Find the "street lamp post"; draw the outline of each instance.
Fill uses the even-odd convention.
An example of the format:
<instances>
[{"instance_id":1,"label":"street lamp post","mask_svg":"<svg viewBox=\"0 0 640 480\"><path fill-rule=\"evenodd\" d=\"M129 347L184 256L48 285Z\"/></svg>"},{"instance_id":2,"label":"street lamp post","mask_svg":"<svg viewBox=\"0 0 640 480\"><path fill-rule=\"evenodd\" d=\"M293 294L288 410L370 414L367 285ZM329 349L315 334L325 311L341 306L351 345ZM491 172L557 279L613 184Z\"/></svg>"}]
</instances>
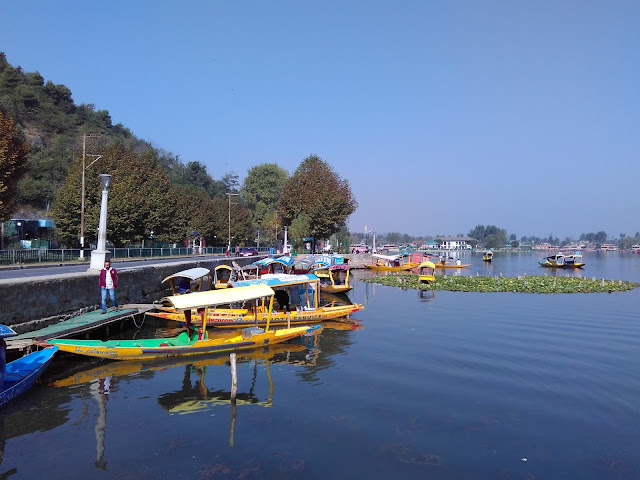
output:
<instances>
[{"instance_id":1,"label":"street lamp post","mask_svg":"<svg viewBox=\"0 0 640 480\"><path fill-rule=\"evenodd\" d=\"M90 266L89 271L98 271L102 269L106 260L110 258L110 253L106 249L107 221L108 189L111 182L111 175L105 174L100 175L102 189L101 208L100 212L97 249L91 252Z\"/></svg>"},{"instance_id":2,"label":"street lamp post","mask_svg":"<svg viewBox=\"0 0 640 480\"><path fill-rule=\"evenodd\" d=\"M81 203L81 215L80 238L80 243L81 247L80 254L80 258L84 258L84 224L85 202L85 171L102 157L102 155L86 154L86 138L100 138L102 135L98 135L88 134L90 135L83 134L83 143L82 166L82 180ZM85 167L85 158L88 156L95 158L92 163Z\"/></svg>"},{"instance_id":3,"label":"street lamp post","mask_svg":"<svg viewBox=\"0 0 640 480\"><path fill-rule=\"evenodd\" d=\"M231 246L231 196L237 196L240 194L236 193L227 193L226 195L227 195L229 200L228 215L228 247L230 250Z\"/></svg>"}]
</instances>

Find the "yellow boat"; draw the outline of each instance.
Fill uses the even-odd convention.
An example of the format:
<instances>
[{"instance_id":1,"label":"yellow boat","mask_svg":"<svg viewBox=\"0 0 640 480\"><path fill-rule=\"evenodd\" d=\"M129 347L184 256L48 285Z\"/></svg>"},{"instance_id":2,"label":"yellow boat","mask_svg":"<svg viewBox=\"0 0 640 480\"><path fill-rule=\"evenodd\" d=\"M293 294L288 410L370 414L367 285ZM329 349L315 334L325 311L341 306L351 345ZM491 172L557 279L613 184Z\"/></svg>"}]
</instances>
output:
<instances>
[{"instance_id":1,"label":"yellow boat","mask_svg":"<svg viewBox=\"0 0 640 480\"><path fill-rule=\"evenodd\" d=\"M493 253L492 251L488 251L484 253L482 259L486 262L491 262L493 257Z\"/></svg>"},{"instance_id":2,"label":"yellow boat","mask_svg":"<svg viewBox=\"0 0 640 480\"><path fill-rule=\"evenodd\" d=\"M222 264L215 267L214 272L213 285L215 289L223 289L229 287L231 281L235 280L235 273L234 269L230 265Z\"/></svg>"},{"instance_id":3,"label":"yellow boat","mask_svg":"<svg viewBox=\"0 0 640 480\"><path fill-rule=\"evenodd\" d=\"M365 264L365 267L373 270L392 271L407 271L412 269L418 267L420 263L411 261L411 255L407 253L403 254L397 255L390 255L372 254L372 264Z\"/></svg>"},{"instance_id":4,"label":"yellow boat","mask_svg":"<svg viewBox=\"0 0 640 480\"><path fill-rule=\"evenodd\" d=\"M101 341L97 340L51 339L46 341L45 345L57 345L59 350L82 355L119 360L137 360L175 356L236 351L255 348L283 342L295 338L319 328L319 326L303 326L276 330L270 329L271 314L267 315L266 328L250 327L235 331L210 333L206 330L208 313L211 307L237 302L255 302L268 300L269 313L274 303L275 291L267 285L257 285L246 288L234 288L216 291L195 292L189 294L166 297L165 301L171 304L177 311L184 314L187 330L176 337L133 340L113 340ZM192 309L196 309L200 315L200 329L191 324Z\"/></svg>"},{"instance_id":5,"label":"yellow boat","mask_svg":"<svg viewBox=\"0 0 640 480\"><path fill-rule=\"evenodd\" d=\"M353 286L349 284L350 268L348 264L334 264L336 265L322 266L313 270L312 273L316 275L319 279L319 286L321 291L331 293L344 293L353 289Z\"/></svg>"},{"instance_id":6,"label":"yellow boat","mask_svg":"<svg viewBox=\"0 0 640 480\"><path fill-rule=\"evenodd\" d=\"M573 255L569 255L564 258L564 268L581 268L586 265L583 261L582 255L577 252Z\"/></svg>"},{"instance_id":7,"label":"yellow boat","mask_svg":"<svg viewBox=\"0 0 640 480\"><path fill-rule=\"evenodd\" d=\"M232 286L229 290L250 286L261 285L267 285L274 289L279 308L268 305L265 301L256 303L246 302L242 303L236 302L232 305L208 309L207 320L211 326L223 328L237 328L253 324L264 325L269 317L271 325L280 326L287 326L313 323L346 317L365 308L362 304L320 306L318 293L319 289L319 280L317 276L312 274L296 275L284 274L280 275L266 274L257 279L232 282ZM163 306L159 310L147 312L147 315L183 323L186 319L163 300ZM198 324L199 320L194 320L194 324Z\"/></svg>"},{"instance_id":8,"label":"yellow boat","mask_svg":"<svg viewBox=\"0 0 640 480\"><path fill-rule=\"evenodd\" d=\"M435 264L430 261L426 261L421 263L418 267L418 271L419 279L420 283L429 283L435 281Z\"/></svg>"},{"instance_id":9,"label":"yellow boat","mask_svg":"<svg viewBox=\"0 0 640 480\"><path fill-rule=\"evenodd\" d=\"M435 263L435 267L438 269L447 269L464 268L469 267L472 265L470 264L461 264L446 262L446 261L442 259Z\"/></svg>"}]
</instances>

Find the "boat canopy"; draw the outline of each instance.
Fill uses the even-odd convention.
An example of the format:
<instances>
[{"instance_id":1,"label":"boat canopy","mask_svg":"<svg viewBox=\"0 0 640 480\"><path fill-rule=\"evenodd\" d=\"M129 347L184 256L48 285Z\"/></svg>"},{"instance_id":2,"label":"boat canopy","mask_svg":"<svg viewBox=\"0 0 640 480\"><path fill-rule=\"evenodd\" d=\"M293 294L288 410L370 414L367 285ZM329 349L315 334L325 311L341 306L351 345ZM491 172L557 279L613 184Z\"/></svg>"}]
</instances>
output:
<instances>
[{"instance_id":1,"label":"boat canopy","mask_svg":"<svg viewBox=\"0 0 640 480\"><path fill-rule=\"evenodd\" d=\"M289 256L281 256L283 257L276 258L275 261L284 265L288 267L292 265L294 262L294 261L293 257Z\"/></svg>"},{"instance_id":2,"label":"boat canopy","mask_svg":"<svg viewBox=\"0 0 640 480\"><path fill-rule=\"evenodd\" d=\"M291 274L266 274L257 279L237 281L232 283L233 288L260 285L266 285L270 287L289 285L293 285L310 282L314 282L318 281L318 277L313 274L301 274L297 275Z\"/></svg>"},{"instance_id":3,"label":"boat canopy","mask_svg":"<svg viewBox=\"0 0 640 480\"><path fill-rule=\"evenodd\" d=\"M431 268L435 269L435 265L433 262L427 261L423 261L418 267L419 269L426 268Z\"/></svg>"},{"instance_id":4,"label":"boat canopy","mask_svg":"<svg viewBox=\"0 0 640 480\"><path fill-rule=\"evenodd\" d=\"M337 265L322 266L315 268L312 272L325 270L334 271L349 271L350 269L349 265L347 264L335 264Z\"/></svg>"},{"instance_id":5,"label":"boat canopy","mask_svg":"<svg viewBox=\"0 0 640 480\"><path fill-rule=\"evenodd\" d=\"M394 261L399 259L404 256L406 256L406 254L400 255L388 255L376 254L372 254L372 257L386 260L390 261Z\"/></svg>"},{"instance_id":6,"label":"boat canopy","mask_svg":"<svg viewBox=\"0 0 640 480\"><path fill-rule=\"evenodd\" d=\"M314 260L314 264L319 266L321 265L328 266L333 264L334 263L334 258L330 256L325 255L321 255Z\"/></svg>"},{"instance_id":7,"label":"boat canopy","mask_svg":"<svg viewBox=\"0 0 640 480\"><path fill-rule=\"evenodd\" d=\"M177 295L166 297L161 302L167 302L178 311L190 310L196 308L202 308L257 299L274 295L273 289L264 284L260 284L239 288L235 288L220 290L190 293L186 295Z\"/></svg>"},{"instance_id":8,"label":"boat canopy","mask_svg":"<svg viewBox=\"0 0 640 480\"><path fill-rule=\"evenodd\" d=\"M17 334L14 330L7 326L3 324L0 324L0 338L4 338L12 336L16 336Z\"/></svg>"},{"instance_id":9,"label":"boat canopy","mask_svg":"<svg viewBox=\"0 0 640 480\"><path fill-rule=\"evenodd\" d=\"M221 265L216 266L214 270L229 270L233 271L233 268L230 266L225 264L221 264Z\"/></svg>"},{"instance_id":10,"label":"boat canopy","mask_svg":"<svg viewBox=\"0 0 640 480\"><path fill-rule=\"evenodd\" d=\"M199 267L194 268L178 272L165 278L162 282L164 283L175 278L181 278L185 277L191 280L196 280L201 278L209 274L210 270L206 268Z\"/></svg>"}]
</instances>

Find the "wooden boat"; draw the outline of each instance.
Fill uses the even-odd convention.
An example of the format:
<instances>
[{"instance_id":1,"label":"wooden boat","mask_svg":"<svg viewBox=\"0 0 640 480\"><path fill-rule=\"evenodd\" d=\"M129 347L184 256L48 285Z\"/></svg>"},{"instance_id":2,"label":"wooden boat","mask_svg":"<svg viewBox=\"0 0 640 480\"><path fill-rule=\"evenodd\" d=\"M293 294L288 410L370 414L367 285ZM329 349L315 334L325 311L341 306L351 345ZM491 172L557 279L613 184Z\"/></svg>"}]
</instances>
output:
<instances>
[{"instance_id":1,"label":"wooden boat","mask_svg":"<svg viewBox=\"0 0 640 480\"><path fill-rule=\"evenodd\" d=\"M436 263L435 264L435 268L440 269L449 269L464 268L469 267L472 265L470 264L459 264L447 262L445 260L441 260Z\"/></svg>"},{"instance_id":2,"label":"wooden boat","mask_svg":"<svg viewBox=\"0 0 640 480\"><path fill-rule=\"evenodd\" d=\"M318 326L303 326L276 330L270 329L271 313L267 314L265 329L249 327L236 331L209 333L206 328L210 309L218 305L239 302L267 302L268 307L267 312L271 312L275 295L274 289L266 285L255 285L248 288L232 288L215 291L196 292L185 295L166 296L165 301L173 306L177 312L183 313L187 330L176 337L132 340L112 340L102 341L96 340L50 339L46 343L58 346L60 350L82 355L119 360L138 360L174 356L235 351L250 349L283 342L300 336L319 328ZM196 309L200 315L200 327L191 324L192 309Z\"/></svg>"},{"instance_id":3,"label":"wooden boat","mask_svg":"<svg viewBox=\"0 0 640 480\"><path fill-rule=\"evenodd\" d=\"M426 284L435 281L435 264L430 261L426 261L421 263L418 267L418 271L419 279L420 283L424 283Z\"/></svg>"},{"instance_id":4,"label":"wooden boat","mask_svg":"<svg viewBox=\"0 0 640 480\"><path fill-rule=\"evenodd\" d=\"M564 259L564 268L581 268L586 265L583 261L582 255L577 252L575 254L566 256Z\"/></svg>"},{"instance_id":5,"label":"wooden boat","mask_svg":"<svg viewBox=\"0 0 640 480\"><path fill-rule=\"evenodd\" d=\"M419 266L419 263L411 261L411 255L407 253L403 254L397 255L390 255L372 254L372 264L365 264L365 267L373 270L392 271L407 271Z\"/></svg>"},{"instance_id":6,"label":"wooden boat","mask_svg":"<svg viewBox=\"0 0 640 480\"><path fill-rule=\"evenodd\" d=\"M31 388L50 363L58 349L57 347L52 347L31 353L18 359L6 364L6 345L3 338L18 335L11 328L4 325L0 325L0 402L0 406L23 394Z\"/></svg>"},{"instance_id":7,"label":"wooden boat","mask_svg":"<svg viewBox=\"0 0 640 480\"><path fill-rule=\"evenodd\" d=\"M172 291L173 295L182 294L190 292L209 290L211 285L210 280L210 270L206 268L198 267L177 272L165 278L161 283L169 283Z\"/></svg>"},{"instance_id":8,"label":"wooden boat","mask_svg":"<svg viewBox=\"0 0 640 480\"><path fill-rule=\"evenodd\" d=\"M323 292L336 293L343 293L352 290L353 286L349 284L350 267L346 264L336 264L332 265L318 267L311 272L319 278L319 287Z\"/></svg>"},{"instance_id":9,"label":"wooden boat","mask_svg":"<svg viewBox=\"0 0 640 480\"><path fill-rule=\"evenodd\" d=\"M289 272L291 274L306 274L310 272L313 265L315 261L315 256L309 256L302 258L296 258L291 265Z\"/></svg>"},{"instance_id":10,"label":"wooden boat","mask_svg":"<svg viewBox=\"0 0 640 480\"><path fill-rule=\"evenodd\" d=\"M562 253L558 253L547 257L543 259L539 260L539 264L544 267L551 268L565 268L565 258Z\"/></svg>"},{"instance_id":11,"label":"wooden boat","mask_svg":"<svg viewBox=\"0 0 640 480\"><path fill-rule=\"evenodd\" d=\"M209 309L207 320L211 326L223 328L237 328L255 324L260 325L266 324L269 317L272 325L293 325L306 324L347 317L351 314L364 309L363 305L357 304L334 306L320 306L318 293L319 287L319 278L314 274L296 275L285 274L281 275L266 274L258 279L232 282L231 290L260 285L267 285L276 291L277 306L270 306L264 301L258 304L247 302L231 302L227 305ZM171 305L163 300L164 308L160 310L147 312L151 316L184 323L186 319L179 313L171 310ZM198 324L199 320L194 318L194 323ZM193 316L198 313L194 311Z\"/></svg>"},{"instance_id":12,"label":"wooden boat","mask_svg":"<svg viewBox=\"0 0 640 480\"><path fill-rule=\"evenodd\" d=\"M235 280L235 272L234 268L226 264L222 264L217 266L214 270L213 283L214 289L223 289L229 287L231 281Z\"/></svg>"},{"instance_id":13,"label":"wooden boat","mask_svg":"<svg viewBox=\"0 0 640 480\"><path fill-rule=\"evenodd\" d=\"M489 250L484 253L482 259L486 262L491 262L493 257L493 252Z\"/></svg>"}]
</instances>

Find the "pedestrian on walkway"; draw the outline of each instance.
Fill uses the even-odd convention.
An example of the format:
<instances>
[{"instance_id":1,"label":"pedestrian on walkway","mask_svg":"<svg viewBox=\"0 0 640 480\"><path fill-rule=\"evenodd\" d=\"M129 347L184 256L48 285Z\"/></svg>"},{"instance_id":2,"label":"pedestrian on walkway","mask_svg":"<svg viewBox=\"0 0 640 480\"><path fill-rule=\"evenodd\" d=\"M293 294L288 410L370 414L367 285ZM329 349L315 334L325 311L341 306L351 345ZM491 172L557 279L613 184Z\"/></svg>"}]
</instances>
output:
<instances>
[{"instance_id":1,"label":"pedestrian on walkway","mask_svg":"<svg viewBox=\"0 0 640 480\"><path fill-rule=\"evenodd\" d=\"M104 262L104 267L100 273L101 301L102 314L106 314L107 310L106 303L107 296L108 294L114 306L116 311L119 309L118 303L115 296L115 289L117 286L118 278L116 269L110 266L110 261L108 260Z\"/></svg>"}]
</instances>

